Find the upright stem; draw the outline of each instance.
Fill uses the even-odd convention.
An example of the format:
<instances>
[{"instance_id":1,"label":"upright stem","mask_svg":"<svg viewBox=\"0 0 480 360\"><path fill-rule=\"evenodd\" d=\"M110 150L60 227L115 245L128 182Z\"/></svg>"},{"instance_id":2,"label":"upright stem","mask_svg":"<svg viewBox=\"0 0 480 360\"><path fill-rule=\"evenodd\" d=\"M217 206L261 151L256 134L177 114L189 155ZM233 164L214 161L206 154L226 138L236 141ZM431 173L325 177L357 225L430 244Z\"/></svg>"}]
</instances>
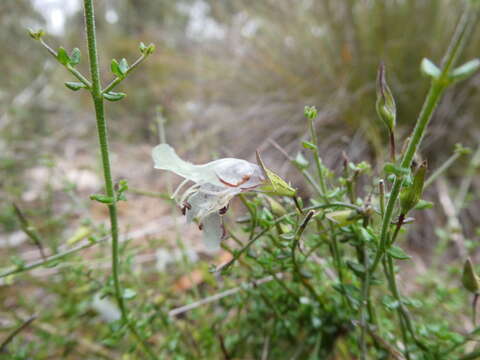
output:
<instances>
[{"instance_id":1,"label":"upright stem","mask_svg":"<svg viewBox=\"0 0 480 360\"><path fill-rule=\"evenodd\" d=\"M156 359L156 357L140 336L135 328L134 324L130 321L127 308L125 304L119 279L119 254L118 221L114 187L111 173L108 140L108 131L105 118L103 97L101 86L97 51L93 0L84 0L85 21L87 37L87 42L92 86L91 91L95 109L98 136L102 162L106 195L114 200L108 205L111 228L112 248L112 274L114 285L115 297L121 313L122 320L144 351L148 354L151 359Z\"/></svg>"},{"instance_id":2,"label":"upright stem","mask_svg":"<svg viewBox=\"0 0 480 360\"><path fill-rule=\"evenodd\" d=\"M412 162L419 145L420 145L426 129L439 102L444 92L448 85L448 78L449 74L464 46L469 34L473 29L473 25L475 21L476 13L467 6L457 27L445 56L442 62L442 71L440 75L437 79L433 79L427 96L417 121L407 148L400 164L401 168L409 168ZM380 243L371 270L373 272L379 263L387 247L388 234L394 211L395 205L397 200L404 180L402 176L396 176L386 208L382 223Z\"/></svg>"}]
</instances>

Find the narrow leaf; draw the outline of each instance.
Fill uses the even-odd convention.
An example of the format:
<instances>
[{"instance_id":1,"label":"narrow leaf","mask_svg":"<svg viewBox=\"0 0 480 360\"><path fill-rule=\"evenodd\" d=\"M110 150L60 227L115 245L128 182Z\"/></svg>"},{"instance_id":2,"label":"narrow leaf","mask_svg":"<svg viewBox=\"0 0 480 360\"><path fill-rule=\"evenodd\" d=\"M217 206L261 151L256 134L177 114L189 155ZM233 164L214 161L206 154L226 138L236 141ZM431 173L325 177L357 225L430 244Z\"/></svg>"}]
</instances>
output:
<instances>
[{"instance_id":1,"label":"narrow leaf","mask_svg":"<svg viewBox=\"0 0 480 360\"><path fill-rule=\"evenodd\" d=\"M86 87L83 83L79 82L65 82L65 86L71 90L76 91L77 91L83 88L87 88Z\"/></svg>"},{"instance_id":2,"label":"narrow leaf","mask_svg":"<svg viewBox=\"0 0 480 360\"><path fill-rule=\"evenodd\" d=\"M125 93L119 92L108 92L103 94L104 98L109 101L118 101L123 99L126 95Z\"/></svg>"},{"instance_id":3,"label":"narrow leaf","mask_svg":"<svg viewBox=\"0 0 480 360\"><path fill-rule=\"evenodd\" d=\"M434 79L438 79L441 73L441 70L430 60L426 58L424 58L421 63L421 69L422 73Z\"/></svg>"},{"instance_id":4,"label":"narrow leaf","mask_svg":"<svg viewBox=\"0 0 480 360\"><path fill-rule=\"evenodd\" d=\"M480 60L478 59L474 59L470 61L469 61L453 70L450 75L450 79L456 82L456 81L460 81L468 78L476 72L480 67Z\"/></svg>"},{"instance_id":5,"label":"narrow leaf","mask_svg":"<svg viewBox=\"0 0 480 360\"><path fill-rule=\"evenodd\" d=\"M410 256L404 252L404 250L399 247L395 246L391 246L387 251L388 254L394 258L400 260L407 260L411 258L411 256Z\"/></svg>"}]
</instances>

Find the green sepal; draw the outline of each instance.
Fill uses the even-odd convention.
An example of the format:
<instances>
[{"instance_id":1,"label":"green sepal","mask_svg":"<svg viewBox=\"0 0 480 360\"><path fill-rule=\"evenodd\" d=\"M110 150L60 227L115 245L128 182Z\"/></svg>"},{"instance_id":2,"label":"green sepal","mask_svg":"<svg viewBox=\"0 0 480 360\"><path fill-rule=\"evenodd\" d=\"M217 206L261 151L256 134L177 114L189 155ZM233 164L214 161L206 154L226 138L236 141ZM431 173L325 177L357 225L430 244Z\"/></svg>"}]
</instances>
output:
<instances>
[{"instance_id":1,"label":"green sepal","mask_svg":"<svg viewBox=\"0 0 480 360\"><path fill-rule=\"evenodd\" d=\"M115 92L109 91L111 92L104 93L103 96L105 99L112 102L122 100L125 96L126 98L126 94L121 92Z\"/></svg>"},{"instance_id":2,"label":"green sepal","mask_svg":"<svg viewBox=\"0 0 480 360\"><path fill-rule=\"evenodd\" d=\"M279 176L267 168L266 167L263 162L258 151L256 153L258 165L262 168L264 174L267 179L268 183L259 188L267 193L274 195L283 196L288 196L292 197L296 194L296 190L288 184Z\"/></svg>"}]
</instances>

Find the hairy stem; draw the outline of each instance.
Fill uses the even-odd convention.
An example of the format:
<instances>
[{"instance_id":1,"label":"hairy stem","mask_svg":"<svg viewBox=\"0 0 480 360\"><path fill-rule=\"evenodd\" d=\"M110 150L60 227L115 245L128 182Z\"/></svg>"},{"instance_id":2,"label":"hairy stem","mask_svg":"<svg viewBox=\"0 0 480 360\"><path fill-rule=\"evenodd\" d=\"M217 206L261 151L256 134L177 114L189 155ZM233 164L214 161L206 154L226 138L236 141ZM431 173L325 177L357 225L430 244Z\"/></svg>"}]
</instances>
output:
<instances>
[{"instance_id":1,"label":"hairy stem","mask_svg":"<svg viewBox=\"0 0 480 360\"><path fill-rule=\"evenodd\" d=\"M101 87L96 39L95 24L93 0L84 0L84 10L89 60L92 86L91 91L95 109L97 128L104 178L105 192L108 197L115 199L115 194L111 171L108 138L108 131L104 109L104 102ZM116 200L108 205L111 229L110 229L112 241L112 274L114 285L114 292L115 298L121 313L122 320L145 353L152 359L157 359L154 354L138 333L134 324L130 321L128 310L125 303L119 278L119 247L118 222Z\"/></svg>"}]
</instances>

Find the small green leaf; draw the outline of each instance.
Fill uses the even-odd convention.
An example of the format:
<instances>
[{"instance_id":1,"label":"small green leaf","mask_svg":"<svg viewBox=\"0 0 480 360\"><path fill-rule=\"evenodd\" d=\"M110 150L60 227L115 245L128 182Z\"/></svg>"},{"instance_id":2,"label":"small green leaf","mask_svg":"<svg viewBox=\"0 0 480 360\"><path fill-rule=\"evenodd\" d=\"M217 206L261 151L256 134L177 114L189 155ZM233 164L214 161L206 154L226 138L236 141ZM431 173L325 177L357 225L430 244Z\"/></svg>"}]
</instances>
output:
<instances>
[{"instance_id":1,"label":"small green leaf","mask_svg":"<svg viewBox=\"0 0 480 360\"><path fill-rule=\"evenodd\" d=\"M137 292L135 290L127 288L126 287L123 291L122 297L127 300L132 299L137 295Z\"/></svg>"},{"instance_id":2,"label":"small green leaf","mask_svg":"<svg viewBox=\"0 0 480 360\"><path fill-rule=\"evenodd\" d=\"M77 91L83 88L86 88L85 84L84 84L80 82L65 82L65 86L71 90L76 91Z\"/></svg>"},{"instance_id":3,"label":"small green leaf","mask_svg":"<svg viewBox=\"0 0 480 360\"><path fill-rule=\"evenodd\" d=\"M394 298L390 296L385 296L382 300L382 302L386 308L390 310L394 310L396 309L400 306L400 302Z\"/></svg>"},{"instance_id":4,"label":"small green leaf","mask_svg":"<svg viewBox=\"0 0 480 360\"><path fill-rule=\"evenodd\" d=\"M147 46L142 42L140 42L139 47L140 52L143 54L147 48Z\"/></svg>"},{"instance_id":5,"label":"small green leaf","mask_svg":"<svg viewBox=\"0 0 480 360\"><path fill-rule=\"evenodd\" d=\"M111 65L111 69L112 73L118 77L123 78L124 76L120 68L120 66L117 60L116 59L112 59Z\"/></svg>"},{"instance_id":6,"label":"small green leaf","mask_svg":"<svg viewBox=\"0 0 480 360\"><path fill-rule=\"evenodd\" d=\"M312 143L307 141L303 141L302 144L303 147L307 149L315 150L318 147Z\"/></svg>"},{"instance_id":7,"label":"small green leaf","mask_svg":"<svg viewBox=\"0 0 480 360\"><path fill-rule=\"evenodd\" d=\"M478 59L474 59L454 69L451 73L450 72L449 78L453 81L457 82L468 78L476 72L480 67L480 60Z\"/></svg>"},{"instance_id":8,"label":"small green leaf","mask_svg":"<svg viewBox=\"0 0 480 360\"><path fill-rule=\"evenodd\" d=\"M74 66L80 63L81 57L81 53L79 49L78 48L74 48L70 56L70 63L73 67Z\"/></svg>"},{"instance_id":9,"label":"small green leaf","mask_svg":"<svg viewBox=\"0 0 480 360\"><path fill-rule=\"evenodd\" d=\"M145 55L150 55L154 52L156 48L154 44L152 43L150 43L146 49L145 51Z\"/></svg>"},{"instance_id":10,"label":"small green leaf","mask_svg":"<svg viewBox=\"0 0 480 360\"><path fill-rule=\"evenodd\" d=\"M388 254L394 258L400 260L407 260L411 258L411 256L410 256L404 252L404 250L399 247L395 246L391 246L387 251Z\"/></svg>"},{"instance_id":11,"label":"small green leaf","mask_svg":"<svg viewBox=\"0 0 480 360\"><path fill-rule=\"evenodd\" d=\"M330 212L326 214L326 218L331 221L337 224L341 227L349 225L354 223L359 219L361 218L360 214L355 210L349 209L345 210L339 210Z\"/></svg>"},{"instance_id":12,"label":"small green leaf","mask_svg":"<svg viewBox=\"0 0 480 360\"><path fill-rule=\"evenodd\" d=\"M63 47L59 47L59 48L57 51L57 60L63 65L67 65L69 64L71 60L65 49Z\"/></svg>"},{"instance_id":13,"label":"small green leaf","mask_svg":"<svg viewBox=\"0 0 480 360\"><path fill-rule=\"evenodd\" d=\"M351 261L346 261L347 265L356 275L360 277L364 275L365 273L365 267L364 265L357 262Z\"/></svg>"},{"instance_id":14,"label":"small green leaf","mask_svg":"<svg viewBox=\"0 0 480 360\"><path fill-rule=\"evenodd\" d=\"M433 208L433 204L434 205L432 202L421 199L420 199L418 203L415 205L414 209L419 210L421 210Z\"/></svg>"},{"instance_id":15,"label":"small green leaf","mask_svg":"<svg viewBox=\"0 0 480 360\"><path fill-rule=\"evenodd\" d=\"M118 101L122 99L126 96L126 94L121 92L108 92L103 94L104 98L109 101Z\"/></svg>"},{"instance_id":16,"label":"small green leaf","mask_svg":"<svg viewBox=\"0 0 480 360\"><path fill-rule=\"evenodd\" d=\"M125 76L129 68L129 66L127 60L124 58L122 58L119 64L119 69L122 75Z\"/></svg>"},{"instance_id":17,"label":"small green leaf","mask_svg":"<svg viewBox=\"0 0 480 360\"><path fill-rule=\"evenodd\" d=\"M301 169L307 169L309 165L309 163L307 159L303 156L301 152L299 152L293 161L296 166Z\"/></svg>"},{"instance_id":18,"label":"small green leaf","mask_svg":"<svg viewBox=\"0 0 480 360\"><path fill-rule=\"evenodd\" d=\"M464 147L461 143L457 143L456 145L455 143L455 148L454 152L460 155L467 155L471 154L472 151L471 148L467 147Z\"/></svg>"},{"instance_id":19,"label":"small green leaf","mask_svg":"<svg viewBox=\"0 0 480 360\"><path fill-rule=\"evenodd\" d=\"M36 31L33 30L29 28L28 30L29 34L32 38L36 40L40 40L45 34L44 30L40 29Z\"/></svg>"},{"instance_id":20,"label":"small green leaf","mask_svg":"<svg viewBox=\"0 0 480 360\"><path fill-rule=\"evenodd\" d=\"M398 165L391 163L386 163L384 166L384 172L387 174L393 174L397 176L407 176L410 174L410 170L407 168L403 168Z\"/></svg>"},{"instance_id":21,"label":"small green leaf","mask_svg":"<svg viewBox=\"0 0 480 360\"><path fill-rule=\"evenodd\" d=\"M93 200L100 202L100 203L109 204L109 205L114 203L114 199L111 197L105 195L99 194L92 194L91 196L90 194L90 199Z\"/></svg>"},{"instance_id":22,"label":"small green leaf","mask_svg":"<svg viewBox=\"0 0 480 360\"><path fill-rule=\"evenodd\" d=\"M421 63L421 70L423 74L430 77L434 79L438 79L439 78L441 74L441 70L430 60L424 57Z\"/></svg>"}]
</instances>

